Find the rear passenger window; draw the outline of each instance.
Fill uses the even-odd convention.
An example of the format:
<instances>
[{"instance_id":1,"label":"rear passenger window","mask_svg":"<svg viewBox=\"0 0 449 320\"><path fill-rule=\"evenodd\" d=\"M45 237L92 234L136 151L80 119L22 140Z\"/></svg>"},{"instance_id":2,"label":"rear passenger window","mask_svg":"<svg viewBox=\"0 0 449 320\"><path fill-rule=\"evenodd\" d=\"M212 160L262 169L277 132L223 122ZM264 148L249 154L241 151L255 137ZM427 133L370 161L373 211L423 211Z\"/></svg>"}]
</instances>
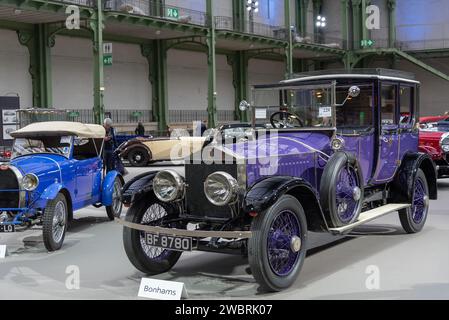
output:
<instances>
[{"instance_id":1,"label":"rear passenger window","mask_svg":"<svg viewBox=\"0 0 449 320\"><path fill-rule=\"evenodd\" d=\"M414 101L413 87L407 86L401 86L399 94L400 102L400 124L402 125L406 125L411 124L413 116Z\"/></svg>"}]
</instances>

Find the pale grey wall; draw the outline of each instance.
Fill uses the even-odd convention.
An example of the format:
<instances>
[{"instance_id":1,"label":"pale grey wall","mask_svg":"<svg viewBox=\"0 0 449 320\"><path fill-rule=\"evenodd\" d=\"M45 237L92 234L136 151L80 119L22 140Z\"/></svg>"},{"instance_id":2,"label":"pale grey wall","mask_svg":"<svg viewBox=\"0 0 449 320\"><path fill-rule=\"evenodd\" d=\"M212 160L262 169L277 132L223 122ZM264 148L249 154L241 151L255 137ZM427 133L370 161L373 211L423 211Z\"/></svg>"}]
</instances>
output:
<instances>
[{"instance_id":1,"label":"pale grey wall","mask_svg":"<svg viewBox=\"0 0 449 320\"><path fill-rule=\"evenodd\" d=\"M206 54L198 52L194 52L182 50L169 50L168 55L168 98L169 108L173 110L206 110L207 106L208 86L208 75ZM217 55L217 110L233 110L235 101L234 90L232 83L232 68L227 64L226 57L222 55Z\"/></svg>"},{"instance_id":2,"label":"pale grey wall","mask_svg":"<svg viewBox=\"0 0 449 320\"><path fill-rule=\"evenodd\" d=\"M409 48L424 49L443 47L449 47L449 1L445 0L398 0L397 5L397 37L399 41L406 42Z\"/></svg>"},{"instance_id":3,"label":"pale grey wall","mask_svg":"<svg viewBox=\"0 0 449 320\"><path fill-rule=\"evenodd\" d=\"M28 70L29 68L29 56L27 48L19 43L16 32L4 30L0 29L0 96L9 93L15 93L19 94L21 107L32 107L32 86L31 77Z\"/></svg>"},{"instance_id":4,"label":"pale grey wall","mask_svg":"<svg viewBox=\"0 0 449 320\"><path fill-rule=\"evenodd\" d=\"M54 107L59 108L92 109L93 104L93 58L91 41L86 39L57 36L55 46L52 50L52 66L53 100ZM148 68L146 59L140 53L139 46L119 43L113 43L113 66L104 66L104 83L105 87L104 98L105 109L142 109L151 105L151 86L148 80Z\"/></svg>"}]
</instances>

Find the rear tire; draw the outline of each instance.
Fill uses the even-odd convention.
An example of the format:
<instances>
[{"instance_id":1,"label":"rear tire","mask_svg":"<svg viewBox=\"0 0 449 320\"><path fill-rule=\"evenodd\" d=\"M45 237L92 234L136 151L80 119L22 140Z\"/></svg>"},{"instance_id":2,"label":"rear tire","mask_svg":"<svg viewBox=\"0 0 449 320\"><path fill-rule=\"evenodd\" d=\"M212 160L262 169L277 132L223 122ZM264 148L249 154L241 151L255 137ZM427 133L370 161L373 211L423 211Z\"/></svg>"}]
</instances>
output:
<instances>
[{"instance_id":1,"label":"rear tire","mask_svg":"<svg viewBox=\"0 0 449 320\"><path fill-rule=\"evenodd\" d=\"M426 177L424 173L421 169L418 169L414 182L413 193L411 202L412 206L408 208L399 211L399 216L401 224L405 231L410 234L416 233L421 231L425 224L427 218L429 206L429 191Z\"/></svg>"},{"instance_id":2,"label":"rear tire","mask_svg":"<svg viewBox=\"0 0 449 320\"><path fill-rule=\"evenodd\" d=\"M122 192L121 194L122 187L122 183L119 177L116 177L114 182L112 200L112 205L110 206L106 206L106 210L108 218L112 221L113 220L120 217L122 211L123 205L121 201L122 201Z\"/></svg>"},{"instance_id":3,"label":"rear tire","mask_svg":"<svg viewBox=\"0 0 449 320\"><path fill-rule=\"evenodd\" d=\"M174 266L181 256L182 252L174 251L148 246L145 242L145 232L125 227L123 229L123 241L126 254L131 263L140 271L149 275L154 275L167 272ZM126 215L126 220L139 224L149 224L153 221L167 215L174 215L176 208L168 204L157 200L155 196L148 196L133 204L128 211Z\"/></svg>"},{"instance_id":4,"label":"rear tire","mask_svg":"<svg viewBox=\"0 0 449 320\"><path fill-rule=\"evenodd\" d=\"M140 148L136 148L132 150L131 150L128 155L128 160L132 166L137 167L142 167L148 165L150 158L147 151L144 149Z\"/></svg>"},{"instance_id":5,"label":"rear tire","mask_svg":"<svg viewBox=\"0 0 449 320\"><path fill-rule=\"evenodd\" d=\"M253 235L248 242L248 256L251 272L256 280L259 284L262 291L275 292L288 288L294 283L299 274L306 256L307 244L307 222L303 208L299 202L295 197L288 195L284 195L270 208L265 212L255 217L252 223L251 228Z\"/></svg>"},{"instance_id":6,"label":"rear tire","mask_svg":"<svg viewBox=\"0 0 449 320\"><path fill-rule=\"evenodd\" d=\"M46 249L50 252L58 250L61 248L64 241L65 235L67 229L68 221L68 210L67 201L65 197L62 193L58 193L57 197L55 199L48 202L43 214L43 238Z\"/></svg>"}]
</instances>

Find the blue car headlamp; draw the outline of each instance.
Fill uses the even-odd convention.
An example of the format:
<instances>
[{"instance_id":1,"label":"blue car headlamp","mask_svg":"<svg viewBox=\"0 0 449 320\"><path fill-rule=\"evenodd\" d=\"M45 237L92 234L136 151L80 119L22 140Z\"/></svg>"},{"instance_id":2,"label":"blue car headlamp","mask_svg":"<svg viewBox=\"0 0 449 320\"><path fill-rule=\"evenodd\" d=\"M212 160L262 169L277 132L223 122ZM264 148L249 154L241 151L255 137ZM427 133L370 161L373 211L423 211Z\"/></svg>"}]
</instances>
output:
<instances>
[{"instance_id":1,"label":"blue car headlamp","mask_svg":"<svg viewBox=\"0 0 449 320\"><path fill-rule=\"evenodd\" d=\"M39 183L39 179L35 174L29 173L24 176L21 184L23 189L24 189L27 191L33 191L38 187Z\"/></svg>"}]
</instances>

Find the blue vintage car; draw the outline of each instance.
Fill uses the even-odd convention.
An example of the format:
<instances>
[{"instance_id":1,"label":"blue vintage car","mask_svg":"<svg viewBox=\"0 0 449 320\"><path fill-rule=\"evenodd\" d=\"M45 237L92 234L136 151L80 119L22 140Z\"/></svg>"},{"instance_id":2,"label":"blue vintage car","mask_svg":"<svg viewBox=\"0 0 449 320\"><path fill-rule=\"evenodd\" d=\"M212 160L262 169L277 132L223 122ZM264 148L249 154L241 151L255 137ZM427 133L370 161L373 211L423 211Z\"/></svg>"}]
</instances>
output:
<instances>
[{"instance_id":1,"label":"blue vintage car","mask_svg":"<svg viewBox=\"0 0 449 320\"><path fill-rule=\"evenodd\" d=\"M325 232L337 235L346 234L358 226L390 213L397 212L406 233L417 233L423 228L428 214L429 200L437 198L436 173L435 165L427 154L418 153L419 84L412 75L386 70L363 72L304 75L272 85L254 86L251 105L242 101L241 110L251 109L254 131L243 141L221 144L214 140L205 145L203 150L186 161L184 175L171 170L146 173L128 182L123 189L123 203L130 206L125 219L118 221L124 225L123 238L126 255L136 268L148 274L157 274L170 270L184 251L197 250L247 255L252 274L263 289L269 291L283 290L293 284L301 270L308 247L308 232ZM269 117L268 130L255 129L258 122ZM401 118L402 113L408 113L411 117Z\"/></svg>"},{"instance_id":2,"label":"blue vintage car","mask_svg":"<svg viewBox=\"0 0 449 320\"><path fill-rule=\"evenodd\" d=\"M12 133L14 138L13 155L11 162L0 164L0 232L11 232L22 231L35 225L42 225L44 243L48 251L54 251L60 249L63 243L68 224L73 216L73 212L90 205L106 207L107 215L111 220L120 215L122 207L121 198L121 189L124 181L120 174L114 170L105 174L101 155L105 131L103 126L69 122L42 122L31 124Z\"/></svg>"}]
</instances>

